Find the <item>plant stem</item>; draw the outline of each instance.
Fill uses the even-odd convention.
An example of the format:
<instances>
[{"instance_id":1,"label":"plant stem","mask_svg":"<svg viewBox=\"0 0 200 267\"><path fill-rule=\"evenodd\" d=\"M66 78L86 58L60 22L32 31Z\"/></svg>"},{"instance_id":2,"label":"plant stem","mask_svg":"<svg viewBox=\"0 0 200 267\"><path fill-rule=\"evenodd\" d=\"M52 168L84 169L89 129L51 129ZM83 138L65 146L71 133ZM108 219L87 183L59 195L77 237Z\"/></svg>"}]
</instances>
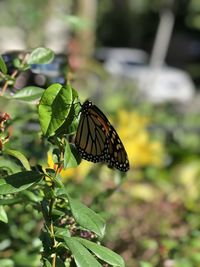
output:
<instances>
[{"instance_id":1,"label":"plant stem","mask_svg":"<svg viewBox=\"0 0 200 267\"><path fill-rule=\"evenodd\" d=\"M52 261L52 267L56 267L56 252L53 256Z\"/></svg>"},{"instance_id":2,"label":"plant stem","mask_svg":"<svg viewBox=\"0 0 200 267\"><path fill-rule=\"evenodd\" d=\"M0 96L2 96L5 92L8 87L9 83L9 81L6 81L3 87L1 93L0 91ZM19 71L17 70L16 70L12 73L11 78L15 78Z\"/></svg>"},{"instance_id":3,"label":"plant stem","mask_svg":"<svg viewBox=\"0 0 200 267\"><path fill-rule=\"evenodd\" d=\"M0 76L3 78L5 78L5 75L1 72L0 71Z\"/></svg>"},{"instance_id":4,"label":"plant stem","mask_svg":"<svg viewBox=\"0 0 200 267\"><path fill-rule=\"evenodd\" d=\"M56 246L56 242L55 238L54 229L53 223L51 218L53 206L54 204L54 200L55 199L51 198L49 206L49 212L50 226L50 230L51 236L53 239L53 248L57 247ZM52 267L56 267L56 251L53 255L52 262Z\"/></svg>"},{"instance_id":5,"label":"plant stem","mask_svg":"<svg viewBox=\"0 0 200 267\"><path fill-rule=\"evenodd\" d=\"M0 96L2 96L5 92L7 89L9 85L9 81L6 81L3 87L1 93L0 91ZM15 71L11 74L11 78L13 79L18 75L19 71L19 69L18 69L14 70ZM25 64L25 63L27 59L27 54L25 54L25 55L21 62L21 65Z\"/></svg>"}]
</instances>

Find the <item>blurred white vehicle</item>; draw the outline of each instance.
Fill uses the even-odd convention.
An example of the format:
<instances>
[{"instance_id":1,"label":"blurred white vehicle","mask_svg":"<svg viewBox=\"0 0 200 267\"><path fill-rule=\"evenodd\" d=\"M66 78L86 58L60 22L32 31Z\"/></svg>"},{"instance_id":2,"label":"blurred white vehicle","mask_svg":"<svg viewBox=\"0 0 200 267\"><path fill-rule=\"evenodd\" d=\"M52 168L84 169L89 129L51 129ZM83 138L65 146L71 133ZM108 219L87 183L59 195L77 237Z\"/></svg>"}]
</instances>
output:
<instances>
[{"instance_id":1,"label":"blurred white vehicle","mask_svg":"<svg viewBox=\"0 0 200 267\"><path fill-rule=\"evenodd\" d=\"M159 68L154 68L148 65L148 56L145 51L137 49L115 48L103 48L98 50L96 54L97 59L101 60L105 68L110 74L129 78L134 82L143 96L151 102L158 103L167 101L186 102L192 99L194 95L195 89L194 83L188 74L184 71L172 67L166 66Z\"/></svg>"},{"instance_id":2,"label":"blurred white vehicle","mask_svg":"<svg viewBox=\"0 0 200 267\"><path fill-rule=\"evenodd\" d=\"M96 51L95 56L97 59L101 61L106 69L109 73L121 75L125 75L127 70L131 69L137 66L146 65L147 65L148 61L148 54L144 51L139 49L123 48L101 48Z\"/></svg>"},{"instance_id":3,"label":"blurred white vehicle","mask_svg":"<svg viewBox=\"0 0 200 267\"><path fill-rule=\"evenodd\" d=\"M152 102L157 103L168 101L179 102L185 102L189 101L193 98L195 91L195 87L192 80L189 75L185 72L181 70L172 67L164 66L161 68L154 68L147 66L142 67L134 68L134 70L127 71L127 77L131 78L135 81L137 86L141 92L144 96L146 98Z\"/></svg>"}]
</instances>

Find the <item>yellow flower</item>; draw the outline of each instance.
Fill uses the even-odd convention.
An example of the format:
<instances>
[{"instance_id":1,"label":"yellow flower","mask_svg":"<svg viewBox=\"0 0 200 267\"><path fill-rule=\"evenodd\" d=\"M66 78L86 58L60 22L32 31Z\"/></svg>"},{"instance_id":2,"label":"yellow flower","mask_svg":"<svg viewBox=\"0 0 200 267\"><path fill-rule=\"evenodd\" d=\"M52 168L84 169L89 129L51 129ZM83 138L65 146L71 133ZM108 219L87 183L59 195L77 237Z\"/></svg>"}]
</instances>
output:
<instances>
[{"instance_id":1,"label":"yellow flower","mask_svg":"<svg viewBox=\"0 0 200 267\"><path fill-rule=\"evenodd\" d=\"M147 127L150 123L150 119L135 112L130 112L123 110L121 110L118 115L118 126L116 129L119 135L122 140L127 152L129 158L130 164L133 168L139 167L150 166L161 166L163 162L163 157L164 151L162 144L158 141L152 139L149 132L148 133ZM83 160L80 165L74 168L62 169L60 173L63 178L66 179L74 178L79 181L82 181L86 175L90 172L93 167L95 167L95 164L87 161ZM52 153L48 151L48 167L54 168Z\"/></svg>"},{"instance_id":2,"label":"yellow flower","mask_svg":"<svg viewBox=\"0 0 200 267\"><path fill-rule=\"evenodd\" d=\"M61 177L65 180L67 180L71 178L76 179L78 181L82 181L87 174L88 174L92 167L92 162L82 161L80 165L74 168L62 169L60 173ZM50 168L54 168L55 165L53 161L52 153L49 151L47 155L48 165Z\"/></svg>"},{"instance_id":3,"label":"yellow flower","mask_svg":"<svg viewBox=\"0 0 200 267\"><path fill-rule=\"evenodd\" d=\"M127 152L131 166L136 167L141 167L150 165L157 166L162 165L163 159L163 147L160 142L151 140L151 137L147 129L150 122L149 118L142 116L135 112L130 112L123 110L118 113L118 126L117 130L119 135L123 142Z\"/></svg>"},{"instance_id":4,"label":"yellow flower","mask_svg":"<svg viewBox=\"0 0 200 267\"><path fill-rule=\"evenodd\" d=\"M174 175L176 178L177 182L181 184L180 190L181 194L180 194L184 201L185 201L190 205L194 203L192 202L199 199L199 191L200 185L199 181L200 167L199 160L194 160L194 159L190 161L187 161L177 166L175 170L174 171Z\"/></svg>"}]
</instances>

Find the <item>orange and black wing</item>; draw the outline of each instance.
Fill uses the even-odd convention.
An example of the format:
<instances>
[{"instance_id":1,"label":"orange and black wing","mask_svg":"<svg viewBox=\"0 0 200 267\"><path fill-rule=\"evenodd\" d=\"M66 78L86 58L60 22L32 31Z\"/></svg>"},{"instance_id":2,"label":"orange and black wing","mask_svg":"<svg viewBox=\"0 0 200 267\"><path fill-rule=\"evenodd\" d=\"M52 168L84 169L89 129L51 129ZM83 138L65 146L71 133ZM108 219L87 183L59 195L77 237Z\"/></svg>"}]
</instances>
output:
<instances>
[{"instance_id":1,"label":"orange and black wing","mask_svg":"<svg viewBox=\"0 0 200 267\"><path fill-rule=\"evenodd\" d=\"M126 172L129 168L129 164L127 154L123 145L117 133L101 110L94 105L93 105L91 101L86 101L82 106L81 110L81 114L76 136L75 141L76 146L82 158L94 162L106 162L110 166L114 167L122 171Z\"/></svg>"},{"instance_id":2,"label":"orange and black wing","mask_svg":"<svg viewBox=\"0 0 200 267\"><path fill-rule=\"evenodd\" d=\"M94 106L87 105L87 103L82 104L80 119L77 131L75 140L75 144L78 149L81 158L94 162L99 162L104 161L104 149L106 141L107 136L106 138L105 126L103 121L96 111L91 108Z\"/></svg>"},{"instance_id":3,"label":"orange and black wing","mask_svg":"<svg viewBox=\"0 0 200 267\"><path fill-rule=\"evenodd\" d=\"M110 125L109 130L109 134L107 139L106 150L106 156L105 160L108 164L108 165L116 168L120 170L121 171L125 172L129 170L129 162L127 154L123 144L114 128L112 127L114 126Z\"/></svg>"}]
</instances>

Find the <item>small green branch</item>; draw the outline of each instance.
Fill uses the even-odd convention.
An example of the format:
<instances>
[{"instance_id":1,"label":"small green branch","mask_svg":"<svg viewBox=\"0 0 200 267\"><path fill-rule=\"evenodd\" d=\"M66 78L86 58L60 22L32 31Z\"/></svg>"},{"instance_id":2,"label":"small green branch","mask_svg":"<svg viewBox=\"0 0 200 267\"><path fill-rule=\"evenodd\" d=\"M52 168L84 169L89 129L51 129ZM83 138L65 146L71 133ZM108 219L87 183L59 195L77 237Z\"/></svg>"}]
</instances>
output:
<instances>
[{"instance_id":1,"label":"small green branch","mask_svg":"<svg viewBox=\"0 0 200 267\"><path fill-rule=\"evenodd\" d=\"M8 79L3 86L1 93L0 91L0 96L4 95L4 94L8 87L10 82ZM12 79L14 80L19 73L19 69L18 69L14 70L14 71L10 77L12 81ZM21 64L22 66L26 63L27 57L27 53L22 60Z\"/></svg>"}]
</instances>

